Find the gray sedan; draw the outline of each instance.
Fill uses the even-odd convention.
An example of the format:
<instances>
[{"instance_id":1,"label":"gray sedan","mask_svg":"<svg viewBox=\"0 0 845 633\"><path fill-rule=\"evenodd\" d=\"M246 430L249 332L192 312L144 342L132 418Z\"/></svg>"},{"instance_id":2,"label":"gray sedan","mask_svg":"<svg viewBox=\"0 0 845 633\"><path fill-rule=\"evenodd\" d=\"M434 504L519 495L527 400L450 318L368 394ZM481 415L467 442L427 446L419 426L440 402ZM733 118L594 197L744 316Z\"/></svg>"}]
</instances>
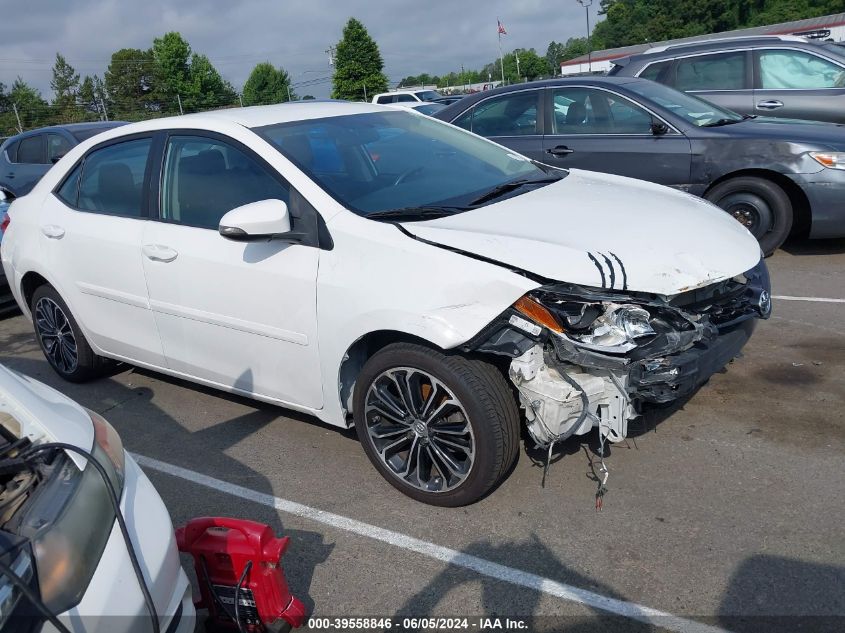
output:
<instances>
[{"instance_id":1,"label":"gray sedan","mask_svg":"<svg viewBox=\"0 0 845 633\"><path fill-rule=\"evenodd\" d=\"M745 225L758 239L764 252L771 253L794 231L818 238L845 236L845 126L742 115L654 82L635 78L593 77L553 80L511 86L469 96L433 115L493 140L538 161L560 167L585 169L627 176L675 187L716 203Z\"/></svg>"}]
</instances>

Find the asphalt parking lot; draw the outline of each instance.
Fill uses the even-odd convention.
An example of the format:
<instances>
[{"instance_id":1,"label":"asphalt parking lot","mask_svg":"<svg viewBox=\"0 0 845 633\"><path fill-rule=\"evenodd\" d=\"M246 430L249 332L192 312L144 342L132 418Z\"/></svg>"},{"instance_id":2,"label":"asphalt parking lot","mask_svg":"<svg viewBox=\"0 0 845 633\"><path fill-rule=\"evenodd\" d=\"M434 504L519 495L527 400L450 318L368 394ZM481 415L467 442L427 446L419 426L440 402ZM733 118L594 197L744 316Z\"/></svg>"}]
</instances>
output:
<instances>
[{"instance_id":1,"label":"asphalt parking lot","mask_svg":"<svg viewBox=\"0 0 845 633\"><path fill-rule=\"evenodd\" d=\"M293 592L319 617L492 616L519 618L533 630L695 630L697 622L734 631L828 631L845 629L845 546L842 475L845 470L845 303L781 299L777 296L845 299L845 240L791 243L768 260L773 280L774 317L760 325L744 354L679 408L649 412L627 444L615 445L606 461L611 473L602 513L595 510L593 436L569 441L559 449L542 488L542 469L525 449L510 477L491 495L473 506L457 509L432 508L407 499L382 480L368 462L352 431L341 431L301 415L133 368L84 386L62 382L44 361L28 323L19 315L0 321L0 362L43 381L107 417L122 435L126 448L139 456L178 525L197 515L230 515L266 522L293 540L283 563Z\"/></svg>"}]
</instances>

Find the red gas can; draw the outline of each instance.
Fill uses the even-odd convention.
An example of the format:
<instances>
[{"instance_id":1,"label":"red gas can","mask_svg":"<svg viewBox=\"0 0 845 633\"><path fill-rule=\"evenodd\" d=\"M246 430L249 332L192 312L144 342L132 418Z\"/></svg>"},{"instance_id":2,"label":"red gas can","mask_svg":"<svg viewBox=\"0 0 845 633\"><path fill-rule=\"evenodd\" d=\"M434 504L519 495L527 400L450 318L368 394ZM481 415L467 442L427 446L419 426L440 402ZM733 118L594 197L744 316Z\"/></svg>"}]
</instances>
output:
<instances>
[{"instance_id":1,"label":"red gas can","mask_svg":"<svg viewBox=\"0 0 845 633\"><path fill-rule=\"evenodd\" d=\"M286 631L302 625L306 615L304 604L290 594L281 564L281 558L289 544L289 537L277 538L269 526L252 521L219 517L203 517L194 519L176 530L178 549L193 556L202 598L196 602L197 608L207 608L209 613L208 627L214 629L250 631L256 633L264 631ZM240 581L240 589L236 608L235 593Z\"/></svg>"}]
</instances>

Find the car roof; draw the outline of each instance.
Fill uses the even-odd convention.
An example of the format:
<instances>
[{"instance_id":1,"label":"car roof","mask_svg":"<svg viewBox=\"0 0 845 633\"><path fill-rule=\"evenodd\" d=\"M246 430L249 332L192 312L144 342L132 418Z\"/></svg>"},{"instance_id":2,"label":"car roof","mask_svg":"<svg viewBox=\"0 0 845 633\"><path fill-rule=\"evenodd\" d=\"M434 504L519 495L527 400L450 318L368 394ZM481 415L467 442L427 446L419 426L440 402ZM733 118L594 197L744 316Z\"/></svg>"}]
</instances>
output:
<instances>
[{"instance_id":1,"label":"car roof","mask_svg":"<svg viewBox=\"0 0 845 633\"><path fill-rule=\"evenodd\" d=\"M27 130L19 134L9 137L3 141L3 144L11 142L20 137L35 134L59 130L63 130L71 133L78 132L84 132L92 130L107 130L127 124L123 121L97 121L95 122L85 122L65 124L60 124Z\"/></svg>"},{"instance_id":2,"label":"car roof","mask_svg":"<svg viewBox=\"0 0 845 633\"><path fill-rule=\"evenodd\" d=\"M802 48L814 48L819 47L820 43L798 36L770 35L768 36L739 36L662 45L653 47L641 52L614 60L613 63L620 66L625 66L632 62L642 62L660 59L669 59L687 54L691 52L706 52L751 47L764 47L773 45L779 45Z\"/></svg>"}]
</instances>

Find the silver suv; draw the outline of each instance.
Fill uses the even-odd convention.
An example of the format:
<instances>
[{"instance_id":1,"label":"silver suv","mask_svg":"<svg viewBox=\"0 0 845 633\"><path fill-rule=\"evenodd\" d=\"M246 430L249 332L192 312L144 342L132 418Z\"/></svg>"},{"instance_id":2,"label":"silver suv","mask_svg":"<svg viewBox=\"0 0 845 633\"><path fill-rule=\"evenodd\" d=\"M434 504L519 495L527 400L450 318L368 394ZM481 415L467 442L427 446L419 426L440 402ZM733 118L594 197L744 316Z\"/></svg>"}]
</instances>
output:
<instances>
[{"instance_id":1,"label":"silver suv","mask_svg":"<svg viewBox=\"0 0 845 633\"><path fill-rule=\"evenodd\" d=\"M743 114L845 123L845 47L829 42L815 42L797 36L759 36L755 37L739 37L655 47L639 54L615 60L610 75L643 77L697 95L714 103Z\"/></svg>"}]
</instances>

